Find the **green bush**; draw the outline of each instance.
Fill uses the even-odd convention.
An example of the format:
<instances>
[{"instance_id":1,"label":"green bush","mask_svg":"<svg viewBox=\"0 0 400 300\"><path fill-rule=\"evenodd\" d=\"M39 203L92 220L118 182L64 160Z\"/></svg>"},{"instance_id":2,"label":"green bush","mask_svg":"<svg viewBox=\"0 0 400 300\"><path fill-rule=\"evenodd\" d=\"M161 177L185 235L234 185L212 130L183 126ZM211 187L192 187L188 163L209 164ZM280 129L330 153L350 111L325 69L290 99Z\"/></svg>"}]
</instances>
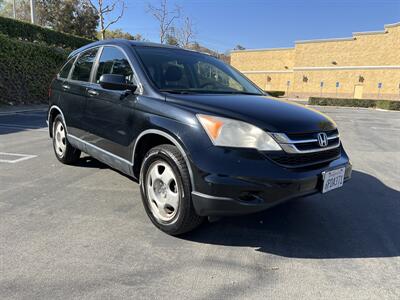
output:
<instances>
[{"instance_id":1,"label":"green bush","mask_svg":"<svg viewBox=\"0 0 400 300\"><path fill-rule=\"evenodd\" d=\"M80 47L92 42L94 41L85 38L72 35L56 31L39 26L24 22L8 18L0 17L0 33L16 39L32 42L44 43L50 46L72 49L80 48Z\"/></svg>"},{"instance_id":2,"label":"green bush","mask_svg":"<svg viewBox=\"0 0 400 300\"><path fill-rule=\"evenodd\" d=\"M281 97L285 95L285 92L283 91L265 91L267 94L273 97Z\"/></svg>"},{"instance_id":3,"label":"green bush","mask_svg":"<svg viewBox=\"0 0 400 300\"><path fill-rule=\"evenodd\" d=\"M310 97L308 103L308 104L312 105L331 106L359 107L370 108L378 108L390 110L400 110L400 101L390 100L385 100L363 99L352 99L332 98Z\"/></svg>"},{"instance_id":4,"label":"green bush","mask_svg":"<svg viewBox=\"0 0 400 300\"><path fill-rule=\"evenodd\" d=\"M400 112L400 101L391 101L379 100L377 101L377 105L376 107L378 108L390 110L399 110Z\"/></svg>"},{"instance_id":5,"label":"green bush","mask_svg":"<svg viewBox=\"0 0 400 300\"><path fill-rule=\"evenodd\" d=\"M41 44L16 40L0 34L0 102L17 104L47 102L49 85L57 73L60 67L66 60L68 51Z\"/></svg>"}]
</instances>

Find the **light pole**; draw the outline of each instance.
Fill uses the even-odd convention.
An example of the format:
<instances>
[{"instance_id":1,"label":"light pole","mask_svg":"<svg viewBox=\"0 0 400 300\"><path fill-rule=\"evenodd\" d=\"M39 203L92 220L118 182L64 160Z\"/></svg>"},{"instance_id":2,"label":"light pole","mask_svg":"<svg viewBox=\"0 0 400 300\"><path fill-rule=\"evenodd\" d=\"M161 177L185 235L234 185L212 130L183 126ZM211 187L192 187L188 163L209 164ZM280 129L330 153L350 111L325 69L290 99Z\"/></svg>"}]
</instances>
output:
<instances>
[{"instance_id":1,"label":"light pole","mask_svg":"<svg viewBox=\"0 0 400 300\"><path fill-rule=\"evenodd\" d=\"M322 80L320 83L320 97L322 97L323 93L324 82Z\"/></svg>"},{"instance_id":2,"label":"light pole","mask_svg":"<svg viewBox=\"0 0 400 300\"><path fill-rule=\"evenodd\" d=\"M31 16L31 23L34 24L35 24L35 0L30 0Z\"/></svg>"},{"instance_id":3,"label":"light pole","mask_svg":"<svg viewBox=\"0 0 400 300\"><path fill-rule=\"evenodd\" d=\"M338 89L340 85L340 83L338 82L336 82L336 99L338 96Z\"/></svg>"},{"instance_id":4,"label":"light pole","mask_svg":"<svg viewBox=\"0 0 400 300\"><path fill-rule=\"evenodd\" d=\"M382 83L378 83L378 100L380 97L382 85Z\"/></svg>"},{"instance_id":5,"label":"light pole","mask_svg":"<svg viewBox=\"0 0 400 300\"><path fill-rule=\"evenodd\" d=\"M16 0L13 0L13 18L16 19Z\"/></svg>"},{"instance_id":6,"label":"light pole","mask_svg":"<svg viewBox=\"0 0 400 300\"><path fill-rule=\"evenodd\" d=\"M289 90L290 84L292 82L288 81L287 82L287 88L286 92L286 96L287 98L289 94Z\"/></svg>"}]
</instances>

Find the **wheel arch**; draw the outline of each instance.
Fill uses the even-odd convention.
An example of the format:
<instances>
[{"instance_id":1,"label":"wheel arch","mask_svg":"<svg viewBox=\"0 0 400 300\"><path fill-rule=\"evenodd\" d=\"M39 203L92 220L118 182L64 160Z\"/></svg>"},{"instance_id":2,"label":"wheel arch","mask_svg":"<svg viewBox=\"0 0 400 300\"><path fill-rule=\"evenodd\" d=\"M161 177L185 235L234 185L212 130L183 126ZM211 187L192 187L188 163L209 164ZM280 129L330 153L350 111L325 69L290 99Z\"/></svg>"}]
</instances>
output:
<instances>
[{"instance_id":1,"label":"wheel arch","mask_svg":"<svg viewBox=\"0 0 400 300\"><path fill-rule=\"evenodd\" d=\"M52 105L49 110L48 113L47 119L49 134L49 135L52 139L53 131L52 133L53 122L57 115L61 115L62 118L65 125L65 129L68 135L68 133L67 124L66 126L64 115L61 109L56 105Z\"/></svg>"},{"instance_id":2,"label":"wheel arch","mask_svg":"<svg viewBox=\"0 0 400 300\"><path fill-rule=\"evenodd\" d=\"M183 157L187 166L190 178L192 189L194 189L194 185L192 168L186 151L181 143L178 138L171 133L156 129L149 129L142 132L137 138L134 145L132 159L133 170L133 174L136 178L140 180L139 175L142 162L147 151L156 146L163 144L170 144L176 146L179 151Z\"/></svg>"}]
</instances>

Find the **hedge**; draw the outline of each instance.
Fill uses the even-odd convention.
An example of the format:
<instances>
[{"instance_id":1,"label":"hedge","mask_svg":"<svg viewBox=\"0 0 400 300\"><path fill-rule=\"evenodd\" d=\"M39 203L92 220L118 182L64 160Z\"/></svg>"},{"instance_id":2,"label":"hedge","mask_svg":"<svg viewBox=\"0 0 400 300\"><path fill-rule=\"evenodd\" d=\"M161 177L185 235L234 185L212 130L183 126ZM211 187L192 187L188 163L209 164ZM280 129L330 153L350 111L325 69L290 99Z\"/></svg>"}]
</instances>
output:
<instances>
[{"instance_id":1,"label":"hedge","mask_svg":"<svg viewBox=\"0 0 400 300\"><path fill-rule=\"evenodd\" d=\"M285 92L283 91L265 91L267 94L273 97L281 97L285 95Z\"/></svg>"},{"instance_id":2,"label":"hedge","mask_svg":"<svg viewBox=\"0 0 400 300\"><path fill-rule=\"evenodd\" d=\"M366 99L351 99L333 98L310 97L308 103L308 104L312 105L329 106L336 106L355 107L374 108L378 108L390 110L400 110L400 101L392 100L388 100Z\"/></svg>"},{"instance_id":3,"label":"hedge","mask_svg":"<svg viewBox=\"0 0 400 300\"><path fill-rule=\"evenodd\" d=\"M74 49L78 48L94 41L81 37L80 37L65 33L55 31L50 29L35 25L29 23L8 18L0 17L0 33L16 39L32 42L44 43L50 46L54 46L63 48Z\"/></svg>"},{"instance_id":4,"label":"hedge","mask_svg":"<svg viewBox=\"0 0 400 300\"><path fill-rule=\"evenodd\" d=\"M0 34L0 102L16 104L47 102L48 96L48 88L52 80L57 73L60 67L66 60L68 53L67 51L42 44L28 42L12 39Z\"/></svg>"}]
</instances>

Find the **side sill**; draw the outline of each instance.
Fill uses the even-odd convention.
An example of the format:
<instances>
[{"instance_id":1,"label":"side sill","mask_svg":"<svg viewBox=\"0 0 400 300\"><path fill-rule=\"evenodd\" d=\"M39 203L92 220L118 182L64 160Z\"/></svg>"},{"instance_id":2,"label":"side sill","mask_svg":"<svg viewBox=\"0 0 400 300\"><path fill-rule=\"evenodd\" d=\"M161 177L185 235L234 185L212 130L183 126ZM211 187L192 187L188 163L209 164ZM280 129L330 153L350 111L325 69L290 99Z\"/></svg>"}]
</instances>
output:
<instances>
[{"instance_id":1,"label":"side sill","mask_svg":"<svg viewBox=\"0 0 400 300\"><path fill-rule=\"evenodd\" d=\"M96 146L81 139L70 134L68 134L68 141L75 147L104 163L115 169L124 173L134 178L133 173L132 163L122 158L107 151Z\"/></svg>"}]
</instances>

